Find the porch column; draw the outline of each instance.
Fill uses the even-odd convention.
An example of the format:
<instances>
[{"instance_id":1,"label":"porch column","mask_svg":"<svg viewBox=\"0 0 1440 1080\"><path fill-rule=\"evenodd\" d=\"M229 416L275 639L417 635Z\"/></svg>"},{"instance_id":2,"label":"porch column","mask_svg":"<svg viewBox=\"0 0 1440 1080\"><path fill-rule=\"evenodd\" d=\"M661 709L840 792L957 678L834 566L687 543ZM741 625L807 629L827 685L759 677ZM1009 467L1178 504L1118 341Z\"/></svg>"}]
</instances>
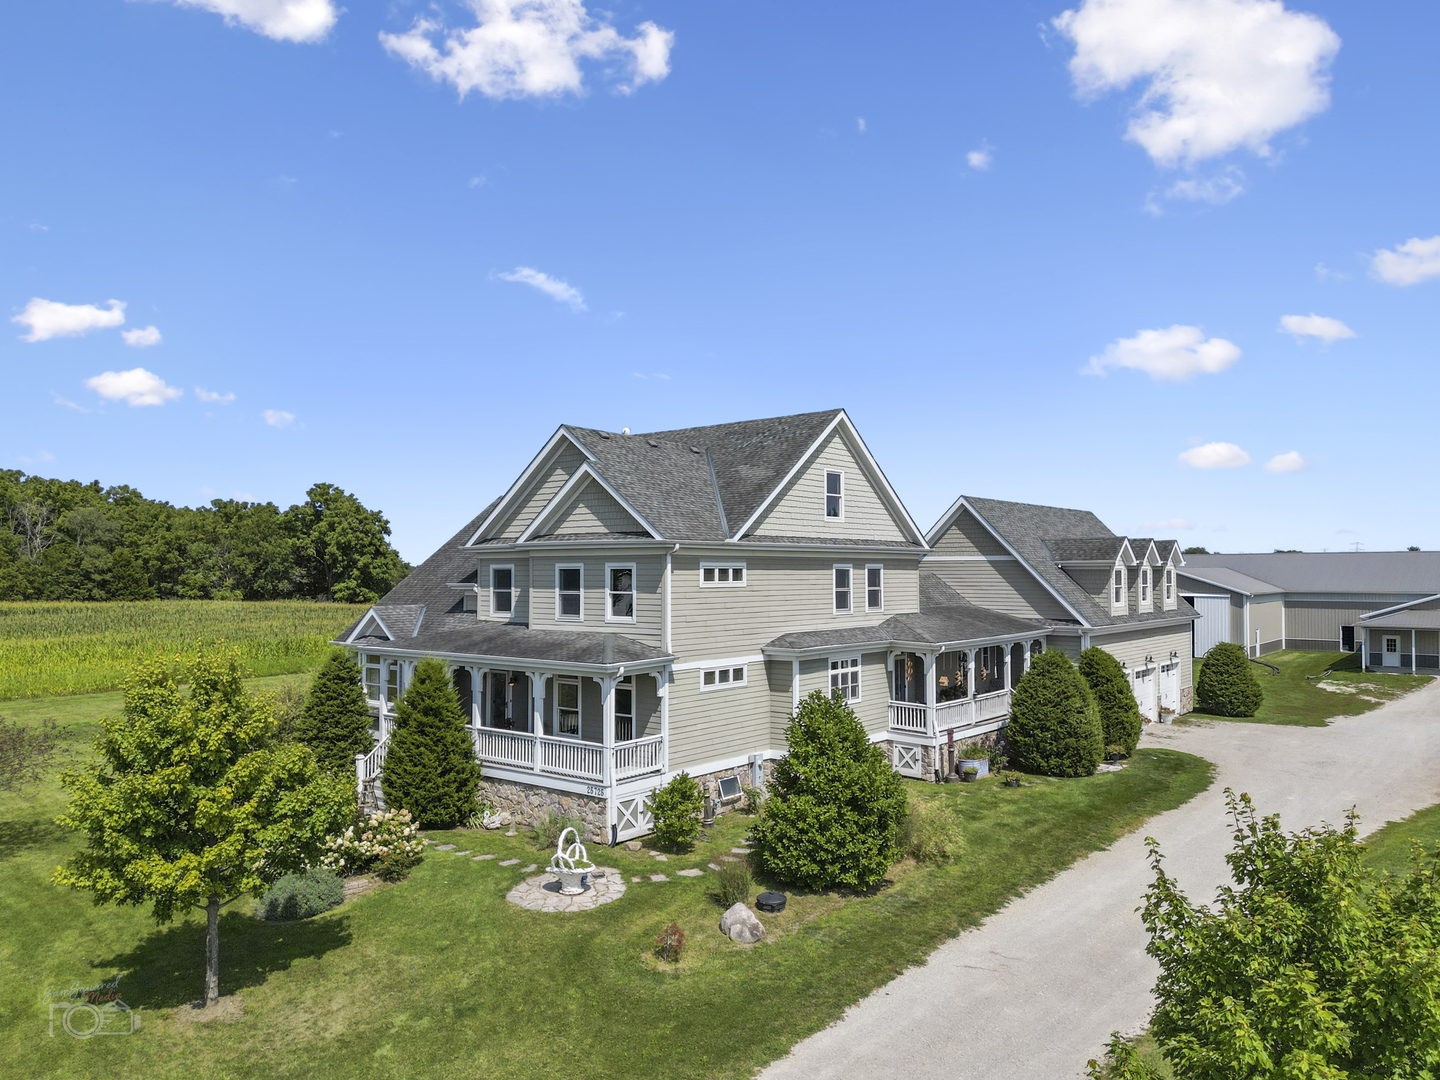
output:
<instances>
[{"instance_id":1,"label":"porch column","mask_svg":"<svg viewBox=\"0 0 1440 1080\"><path fill-rule=\"evenodd\" d=\"M1416 674L1418 670L1418 658L1416 654L1416 646L1417 638L1416 631L1412 628L1411 635L1411 659L1412 657L1411 671L1412 675Z\"/></svg>"},{"instance_id":2,"label":"porch column","mask_svg":"<svg viewBox=\"0 0 1440 1080\"><path fill-rule=\"evenodd\" d=\"M938 654L931 652L923 653L924 666L927 732L932 737L937 734L936 722L937 692L937 674L936 663Z\"/></svg>"},{"instance_id":3,"label":"porch column","mask_svg":"<svg viewBox=\"0 0 1440 1080\"><path fill-rule=\"evenodd\" d=\"M1368 671L1369 655L1368 628L1363 626L1360 628L1361 636L1362 672Z\"/></svg>"},{"instance_id":4,"label":"porch column","mask_svg":"<svg viewBox=\"0 0 1440 1080\"><path fill-rule=\"evenodd\" d=\"M477 666L467 664L466 668L470 676L470 683L471 697L469 710L471 728L477 728L481 726L481 704L484 700L484 672Z\"/></svg>"},{"instance_id":5,"label":"porch column","mask_svg":"<svg viewBox=\"0 0 1440 1080\"><path fill-rule=\"evenodd\" d=\"M800 659L797 657L792 660L792 713L798 710L800 702Z\"/></svg>"},{"instance_id":6,"label":"porch column","mask_svg":"<svg viewBox=\"0 0 1440 1080\"><path fill-rule=\"evenodd\" d=\"M1024 645L1023 670L1022 675L1030 670L1031 664L1031 642L1028 638Z\"/></svg>"},{"instance_id":7,"label":"porch column","mask_svg":"<svg viewBox=\"0 0 1440 1080\"><path fill-rule=\"evenodd\" d=\"M1014 682L1012 672L1012 667L1013 643L1005 645L1004 655L1005 689L1008 690L1013 689Z\"/></svg>"},{"instance_id":8,"label":"porch column","mask_svg":"<svg viewBox=\"0 0 1440 1080\"><path fill-rule=\"evenodd\" d=\"M536 735L534 742L534 757L533 768L539 772L541 765L541 737L543 733L543 719L545 684L546 674L539 671L527 671L525 673L530 684L532 732Z\"/></svg>"},{"instance_id":9,"label":"porch column","mask_svg":"<svg viewBox=\"0 0 1440 1080\"><path fill-rule=\"evenodd\" d=\"M618 679L615 675L594 678L599 685L602 699L602 743L604 750L602 761L602 783L608 785L613 781L613 763L615 740L615 689Z\"/></svg>"},{"instance_id":10,"label":"porch column","mask_svg":"<svg viewBox=\"0 0 1440 1080\"><path fill-rule=\"evenodd\" d=\"M973 699L976 695L976 686L975 675L976 677L975 649L971 649L967 651L967 683L968 697Z\"/></svg>"},{"instance_id":11,"label":"porch column","mask_svg":"<svg viewBox=\"0 0 1440 1080\"><path fill-rule=\"evenodd\" d=\"M664 671L655 673L656 690L660 705L660 733L662 738L661 753L661 760L662 772L668 772L669 692L670 684L673 677L671 670L668 665Z\"/></svg>"}]
</instances>

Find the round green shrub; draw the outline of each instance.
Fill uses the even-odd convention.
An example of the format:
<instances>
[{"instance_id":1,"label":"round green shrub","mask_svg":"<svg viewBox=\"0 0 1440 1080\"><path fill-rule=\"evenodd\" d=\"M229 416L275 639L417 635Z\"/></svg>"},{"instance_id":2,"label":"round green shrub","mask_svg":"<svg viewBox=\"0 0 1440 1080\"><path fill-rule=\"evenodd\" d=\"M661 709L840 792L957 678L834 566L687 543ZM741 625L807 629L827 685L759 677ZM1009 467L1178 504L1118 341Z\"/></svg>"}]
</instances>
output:
<instances>
[{"instance_id":1,"label":"round green shrub","mask_svg":"<svg viewBox=\"0 0 1440 1080\"><path fill-rule=\"evenodd\" d=\"M1031 669L1021 679L1012 694L1010 723L1005 730L1005 743L1011 762L1025 771L1058 777L1079 777L1093 774L1102 757L1105 744L1095 698L1082 675L1068 657L1060 650L1047 650L1032 660Z\"/></svg>"},{"instance_id":2,"label":"round green shrub","mask_svg":"<svg viewBox=\"0 0 1440 1080\"><path fill-rule=\"evenodd\" d=\"M1096 698L1105 747L1118 745L1126 757L1134 752L1142 730L1142 720L1132 688L1119 662L1112 654L1097 646L1093 646L1081 652L1077 667Z\"/></svg>"},{"instance_id":3,"label":"round green shrub","mask_svg":"<svg viewBox=\"0 0 1440 1080\"><path fill-rule=\"evenodd\" d=\"M1234 643L1219 643L1205 655L1196 690L1197 704L1200 711L1218 716L1253 717L1263 701L1263 691L1243 647Z\"/></svg>"},{"instance_id":4,"label":"round green shrub","mask_svg":"<svg viewBox=\"0 0 1440 1080\"><path fill-rule=\"evenodd\" d=\"M344 900L344 886L342 880L331 871L316 867L302 873L286 875L275 882L259 901L257 912L261 918L274 921L290 921L312 917L338 905Z\"/></svg>"},{"instance_id":5,"label":"round green shrub","mask_svg":"<svg viewBox=\"0 0 1440 1080\"><path fill-rule=\"evenodd\" d=\"M842 699L815 691L805 698L785 731L789 751L776 763L769 791L753 831L764 868L781 881L814 891L839 886L865 890L881 882L900 853L901 830L906 814L906 795L902 782L887 760L884 750L871 742L862 724Z\"/></svg>"},{"instance_id":6,"label":"round green shrub","mask_svg":"<svg viewBox=\"0 0 1440 1080\"><path fill-rule=\"evenodd\" d=\"M703 796L698 782L682 771L667 784L653 793L651 799L654 838L662 846L674 849L688 848L699 834L701 827L699 816L703 808Z\"/></svg>"}]
</instances>

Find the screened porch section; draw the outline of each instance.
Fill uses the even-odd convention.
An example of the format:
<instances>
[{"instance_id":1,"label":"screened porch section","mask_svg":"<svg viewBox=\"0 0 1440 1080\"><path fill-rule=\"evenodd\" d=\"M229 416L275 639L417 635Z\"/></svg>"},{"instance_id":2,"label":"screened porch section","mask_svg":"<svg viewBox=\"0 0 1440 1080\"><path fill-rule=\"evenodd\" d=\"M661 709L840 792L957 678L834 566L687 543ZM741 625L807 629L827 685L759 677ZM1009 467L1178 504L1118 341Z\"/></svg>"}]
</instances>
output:
<instances>
[{"instance_id":1,"label":"screened porch section","mask_svg":"<svg viewBox=\"0 0 1440 1080\"><path fill-rule=\"evenodd\" d=\"M893 655L889 729L894 733L932 738L982 727L989 730L1003 722L1009 713L1012 688L1029 666L1031 657L1044 649L1042 640L1033 639L937 653L897 653Z\"/></svg>"}]
</instances>

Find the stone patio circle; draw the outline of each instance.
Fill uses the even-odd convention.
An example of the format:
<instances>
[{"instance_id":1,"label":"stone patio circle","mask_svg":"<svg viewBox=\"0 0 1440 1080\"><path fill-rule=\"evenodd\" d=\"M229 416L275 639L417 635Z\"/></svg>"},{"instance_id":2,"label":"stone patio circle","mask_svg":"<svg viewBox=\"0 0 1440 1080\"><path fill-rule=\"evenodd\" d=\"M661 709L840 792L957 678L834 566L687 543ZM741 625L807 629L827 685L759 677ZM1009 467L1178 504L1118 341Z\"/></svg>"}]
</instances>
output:
<instances>
[{"instance_id":1,"label":"stone patio circle","mask_svg":"<svg viewBox=\"0 0 1440 1080\"><path fill-rule=\"evenodd\" d=\"M509 891L505 896L508 901L524 909L545 912L573 912L590 910L617 899L624 894L627 885L618 869L610 867L597 867L595 872L591 874L589 887L580 895L566 896L559 893L560 883L553 874L547 872L526 879Z\"/></svg>"}]
</instances>

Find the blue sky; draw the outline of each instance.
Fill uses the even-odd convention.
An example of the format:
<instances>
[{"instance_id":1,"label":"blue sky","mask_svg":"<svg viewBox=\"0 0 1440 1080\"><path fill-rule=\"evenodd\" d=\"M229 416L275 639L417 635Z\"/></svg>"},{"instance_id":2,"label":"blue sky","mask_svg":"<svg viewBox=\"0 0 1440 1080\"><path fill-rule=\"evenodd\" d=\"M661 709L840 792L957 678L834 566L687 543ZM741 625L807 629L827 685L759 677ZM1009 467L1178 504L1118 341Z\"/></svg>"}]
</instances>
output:
<instances>
[{"instance_id":1,"label":"blue sky","mask_svg":"<svg viewBox=\"0 0 1440 1080\"><path fill-rule=\"evenodd\" d=\"M1115 530L1228 550L1440 547L1440 508L1430 496L1440 436L1416 415L1440 392L1440 142L1436 138L1440 7L1407 0L1382 5L1262 0L1101 0L910 6L633 2L603 8L573 0L392 0L35 0L6 7L0 54L8 151L0 168L0 292L8 319L0 350L7 376L0 466L136 488L179 504L237 495L291 504L317 479L339 483L390 516L401 554L418 561L505 487L559 423L646 430L845 406L923 528L961 493L1092 508Z\"/></svg>"}]
</instances>

